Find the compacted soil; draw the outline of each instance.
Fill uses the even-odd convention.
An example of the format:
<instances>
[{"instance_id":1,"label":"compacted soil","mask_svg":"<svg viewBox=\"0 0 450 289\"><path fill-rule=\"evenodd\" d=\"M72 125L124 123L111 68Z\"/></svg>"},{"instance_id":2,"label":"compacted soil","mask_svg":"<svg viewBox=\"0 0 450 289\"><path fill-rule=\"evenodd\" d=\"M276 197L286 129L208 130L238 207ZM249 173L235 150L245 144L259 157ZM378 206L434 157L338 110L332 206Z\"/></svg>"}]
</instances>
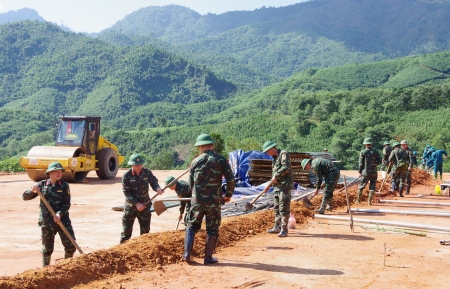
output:
<instances>
[{"instance_id":1,"label":"compacted soil","mask_svg":"<svg viewBox=\"0 0 450 289\"><path fill-rule=\"evenodd\" d=\"M71 184L72 205L70 213L78 244L86 254L77 253L73 259L62 260L64 253L59 238L57 238L51 266L41 269L40 230L37 225L38 211L38 199L25 202L21 198L22 192L33 185L26 174L0 175L0 230L2 234L0 241L0 288L321 288L325 286L329 288L448 288L446 269L450 264L450 246L440 245L440 240L450 240L449 232L410 230L427 236L389 232L387 227L355 222L353 233L348 221L326 220L313 218L313 211L303 207L301 202L293 202L291 209L297 221L296 229L290 229L288 237L282 238L264 232L273 225L273 211L269 210L247 215L222 219L219 246L215 255L219 260L218 264L203 266L205 233L202 229L196 236L193 253L195 262L191 265L181 262L184 238L183 224L175 231L179 208L171 208L160 216L153 215L150 235L138 236L139 228L136 221L132 240L118 246L122 212L112 211L112 207L123 205L124 198L121 189L121 177L124 171L120 171L116 179L102 182L92 173L83 184ZM429 176L418 170L413 173L414 184L411 194L401 198L387 192L387 184L375 200L374 206L367 206L367 188L361 205L355 205L356 187L349 188L350 201L354 208L379 208L412 211L450 212L449 206L439 205L377 203L379 198L450 204L448 195L435 195L435 186L438 182L430 180ZM385 214L353 213L353 217L367 219L445 227L450 228L449 217L418 216L410 214ZM347 217L345 192L335 192L334 201L335 210L325 214ZM154 171L162 187L165 178L169 175L177 176L183 171ZM342 171L340 175L355 176L356 172ZM320 201L320 195L311 200L316 206ZM174 192L167 190L163 196L175 196Z\"/></svg>"}]
</instances>

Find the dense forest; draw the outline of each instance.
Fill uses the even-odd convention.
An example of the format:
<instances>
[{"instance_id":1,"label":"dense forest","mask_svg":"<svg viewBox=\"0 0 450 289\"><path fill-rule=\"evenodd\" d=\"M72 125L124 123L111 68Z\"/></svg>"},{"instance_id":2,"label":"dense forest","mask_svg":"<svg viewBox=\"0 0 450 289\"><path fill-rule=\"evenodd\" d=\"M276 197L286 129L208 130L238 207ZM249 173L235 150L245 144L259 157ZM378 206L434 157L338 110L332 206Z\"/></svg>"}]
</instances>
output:
<instances>
[{"instance_id":1,"label":"dense forest","mask_svg":"<svg viewBox=\"0 0 450 289\"><path fill-rule=\"evenodd\" d=\"M223 144L221 151L224 155L235 149L260 149L266 139L276 141L281 147L290 151L321 151L325 146L341 161L342 168L355 169L363 138L370 136L380 150L382 141L408 139L413 149L420 152L427 143L433 144L436 148L450 149L450 51L422 54L424 52L445 50L447 43L440 42L448 31L442 31L427 51L409 47L407 40L398 53L364 48L368 40L359 34L376 28L366 21L376 23L382 7L371 0L351 1L350 0L309 1L284 8L262 8L249 12L231 12L221 15L210 14L202 16L186 8L170 5L161 8L152 7L136 11L141 17L130 18L133 13L117 24L126 25L103 32L98 38L65 31L54 24L31 20L0 25L0 171L17 168L17 157L25 155L33 145L52 145L59 115L98 115L102 117L101 134L117 145L122 154L145 153L152 167L168 169L185 165L194 153L193 145L199 133L212 133ZM345 29L333 26L342 39L333 39L310 29L308 33L296 30L298 22L289 22L314 11L325 11L341 2L341 12L349 17L347 10L352 2L357 10L372 3L375 17L361 16L360 24L367 25L355 34L361 36L360 44L355 44L345 38ZM413 0L377 1L402 15L401 5L409 4L408 11L428 6L423 27L434 27L436 19L440 19L437 7L445 12L449 2ZM134 34L127 34L128 28L148 21L148 12L161 13L173 20L164 22L166 26L153 32L136 30ZM174 20L172 19L178 13L177 27L198 28L190 43L176 37ZM429 39L411 26L410 39ZM398 49L389 45L388 38L383 38L386 49ZM419 54L387 60L399 55Z\"/></svg>"},{"instance_id":2,"label":"dense forest","mask_svg":"<svg viewBox=\"0 0 450 289\"><path fill-rule=\"evenodd\" d=\"M211 13L202 15L188 8L174 5L143 8L129 15L111 27L100 33L99 37L107 42L119 45L141 45L149 43L207 67L218 76L231 81L240 87L248 89L260 88L270 83L274 83L308 68L333 67L356 63L364 63L426 53L431 53L449 50L450 26L450 1L398 0L314 0L279 8L265 7L251 11L234 11L217 15Z\"/></svg>"}]
</instances>

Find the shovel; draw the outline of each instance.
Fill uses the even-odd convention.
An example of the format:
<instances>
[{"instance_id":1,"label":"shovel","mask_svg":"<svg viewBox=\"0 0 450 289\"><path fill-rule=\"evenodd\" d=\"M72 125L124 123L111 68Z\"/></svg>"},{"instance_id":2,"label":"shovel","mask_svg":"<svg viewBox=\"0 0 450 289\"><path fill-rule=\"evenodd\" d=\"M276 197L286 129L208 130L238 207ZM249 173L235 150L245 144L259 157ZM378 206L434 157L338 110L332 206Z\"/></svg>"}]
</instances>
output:
<instances>
[{"instance_id":1,"label":"shovel","mask_svg":"<svg viewBox=\"0 0 450 289\"><path fill-rule=\"evenodd\" d=\"M80 254L84 254L83 252L71 235L61 221L59 221L58 224L61 228L65 234L78 251ZM39 190L37 190L37 192L40 198L52 215L54 218L56 215L56 214L48 202Z\"/></svg>"},{"instance_id":2,"label":"shovel","mask_svg":"<svg viewBox=\"0 0 450 289\"><path fill-rule=\"evenodd\" d=\"M314 206L310 200L317 194L313 194L311 197L307 198L306 197L302 199L302 205L305 207L309 209Z\"/></svg>"},{"instance_id":3,"label":"shovel","mask_svg":"<svg viewBox=\"0 0 450 289\"><path fill-rule=\"evenodd\" d=\"M153 208L155 212L158 216L167 210L167 208L164 203L164 201L191 201L191 198L168 198L166 199L161 199L154 202L153 207Z\"/></svg>"},{"instance_id":4,"label":"shovel","mask_svg":"<svg viewBox=\"0 0 450 289\"><path fill-rule=\"evenodd\" d=\"M381 190L382 190L385 183L389 176L391 176L392 171L391 173L387 174L388 175L384 178L379 190L380 191L378 191L375 193L379 195L380 193L381 195ZM389 164L386 172L389 172L389 170L391 166L392 163L390 162Z\"/></svg>"},{"instance_id":5,"label":"shovel","mask_svg":"<svg viewBox=\"0 0 450 289\"><path fill-rule=\"evenodd\" d=\"M248 202L245 206L245 210L248 211L252 210L253 208L253 204L263 195L268 191L274 182L272 179L269 183L258 196L249 203Z\"/></svg>"},{"instance_id":6,"label":"shovel","mask_svg":"<svg viewBox=\"0 0 450 289\"><path fill-rule=\"evenodd\" d=\"M172 185L179 179L187 173L189 172L190 168L189 168L185 171L171 182L165 186L162 190L163 191ZM145 206L146 206L152 202L159 194L155 194L151 199L143 204Z\"/></svg>"},{"instance_id":7,"label":"shovel","mask_svg":"<svg viewBox=\"0 0 450 289\"><path fill-rule=\"evenodd\" d=\"M343 178L344 182L344 186L346 195L347 208L350 216L350 227L352 232L354 233L353 219L350 205L348 192L347 188L346 177L344 174Z\"/></svg>"}]
</instances>

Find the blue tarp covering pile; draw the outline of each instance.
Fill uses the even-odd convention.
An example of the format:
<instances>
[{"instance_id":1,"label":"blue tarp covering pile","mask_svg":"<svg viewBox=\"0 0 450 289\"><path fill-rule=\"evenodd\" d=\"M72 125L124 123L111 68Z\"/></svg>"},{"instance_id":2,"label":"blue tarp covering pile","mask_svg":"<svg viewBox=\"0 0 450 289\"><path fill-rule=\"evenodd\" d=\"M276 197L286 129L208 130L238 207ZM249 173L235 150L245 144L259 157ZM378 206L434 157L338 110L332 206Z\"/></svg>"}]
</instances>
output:
<instances>
[{"instance_id":1,"label":"blue tarp covering pile","mask_svg":"<svg viewBox=\"0 0 450 289\"><path fill-rule=\"evenodd\" d=\"M236 187L251 187L249 181L249 177L248 173L250 161L252 159L265 159L272 160L272 157L265 153L256 150L245 152L242 150L237 150L229 153L229 162L233 171L236 182Z\"/></svg>"}]
</instances>

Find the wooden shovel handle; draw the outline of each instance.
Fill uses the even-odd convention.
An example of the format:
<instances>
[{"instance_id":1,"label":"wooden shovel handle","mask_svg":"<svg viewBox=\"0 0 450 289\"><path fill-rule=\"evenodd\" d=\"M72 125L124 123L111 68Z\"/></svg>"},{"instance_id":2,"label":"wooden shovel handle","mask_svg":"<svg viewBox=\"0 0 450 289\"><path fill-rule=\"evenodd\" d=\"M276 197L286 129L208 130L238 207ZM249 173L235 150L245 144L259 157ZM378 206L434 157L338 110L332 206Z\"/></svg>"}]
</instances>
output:
<instances>
[{"instance_id":1,"label":"wooden shovel handle","mask_svg":"<svg viewBox=\"0 0 450 289\"><path fill-rule=\"evenodd\" d=\"M76 248L79 252L80 254L84 254L83 252L71 235L67 230L65 226L63 225L61 221L60 221L56 224L58 224L71 242ZM56 218L56 214L48 202L39 190L37 190L37 192L40 198L44 204L50 212L54 218L55 216Z\"/></svg>"},{"instance_id":2,"label":"wooden shovel handle","mask_svg":"<svg viewBox=\"0 0 450 289\"><path fill-rule=\"evenodd\" d=\"M189 168L185 171L171 182L163 188L162 187L162 191L163 191L169 187L173 184L179 179L187 173L189 172L190 168ZM144 203L144 206L146 206L152 202L159 194L155 194L150 200Z\"/></svg>"},{"instance_id":3,"label":"wooden shovel handle","mask_svg":"<svg viewBox=\"0 0 450 289\"><path fill-rule=\"evenodd\" d=\"M250 202L250 205L252 205L263 195L268 191L274 182L272 179L270 182L257 197Z\"/></svg>"}]
</instances>

